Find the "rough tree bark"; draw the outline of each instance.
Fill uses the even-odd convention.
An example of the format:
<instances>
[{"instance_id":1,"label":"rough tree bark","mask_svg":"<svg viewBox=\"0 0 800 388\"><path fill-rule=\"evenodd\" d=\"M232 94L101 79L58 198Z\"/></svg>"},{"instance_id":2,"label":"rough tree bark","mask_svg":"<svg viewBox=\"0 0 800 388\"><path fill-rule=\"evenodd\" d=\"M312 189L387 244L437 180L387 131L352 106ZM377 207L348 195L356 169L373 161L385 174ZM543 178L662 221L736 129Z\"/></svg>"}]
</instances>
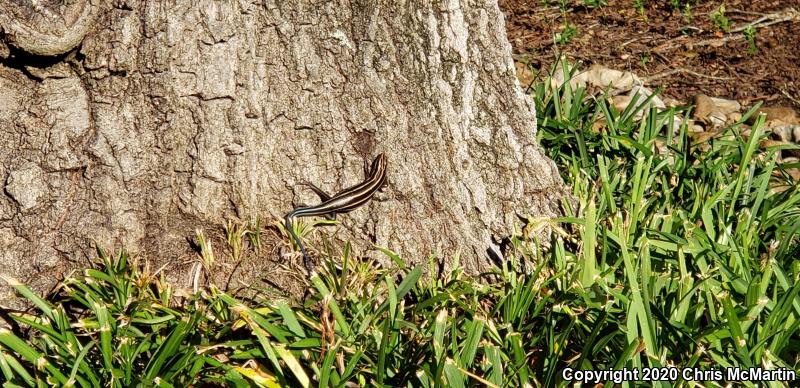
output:
<instances>
[{"instance_id":1,"label":"rough tree bark","mask_svg":"<svg viewBox=\"0 0 800 388\"><path fill-rule=\"evenodd\" d=\"M295 184L306 179L331 192L361 180L363 161L385 151L389 160L389 184L369 205L342 217L342 226L325 232L339 240L352 240L360 253L370 252L374 244L396 250L409 262L425 261L431 251L447 259L460 252L461 263L474 272L491 265L485 251L509 235L520 216L555 216L561 183L552 162L546 159L537 145L534 106L516 82L502 15L494 0L406 1L227 1L57 0L42 2L0 1L0 184L0 264L2 271L44 290L70 268L84 266L93 255L93 241L105 247L124 247L158 263L169 263L174 278L182 278L192 255L187 241L198 227L217 230L229 219L275 221L297 204L317 202L312 193ZM243 279L254 279L288 256L276 250L237 267ZM287 239L273 242L286 247Z\"/></svg>"}]
</instances>

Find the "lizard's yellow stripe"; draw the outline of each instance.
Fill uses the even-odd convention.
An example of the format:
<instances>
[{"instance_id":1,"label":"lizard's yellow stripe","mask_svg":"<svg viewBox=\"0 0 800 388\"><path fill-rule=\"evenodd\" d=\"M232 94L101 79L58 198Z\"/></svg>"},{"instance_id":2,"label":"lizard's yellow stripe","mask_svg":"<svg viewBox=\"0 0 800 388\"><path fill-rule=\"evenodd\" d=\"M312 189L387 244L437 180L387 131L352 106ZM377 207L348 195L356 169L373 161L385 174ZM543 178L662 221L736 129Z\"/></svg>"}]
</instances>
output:
<instances>
[{"instance_id":1,"label":"lizard's yellow stripe","mask_svg":"<svg viewBox=\"0 0 800 388\"><path fill-rule=\"evenodd\" d=\"M346 213L368 202L377 191L386 183L387 163L385 155L381 153L373 161L368 175L365 181L343 190L316 206L296 208L286 215L285 220L285 225L294 240L300 248L303 255L305 265L309 272L313 272L313 264L301 241L296 235L291 224L292 219L296 217L321 216L331 214L337 214Z\"/></svg>"}]
</instances>

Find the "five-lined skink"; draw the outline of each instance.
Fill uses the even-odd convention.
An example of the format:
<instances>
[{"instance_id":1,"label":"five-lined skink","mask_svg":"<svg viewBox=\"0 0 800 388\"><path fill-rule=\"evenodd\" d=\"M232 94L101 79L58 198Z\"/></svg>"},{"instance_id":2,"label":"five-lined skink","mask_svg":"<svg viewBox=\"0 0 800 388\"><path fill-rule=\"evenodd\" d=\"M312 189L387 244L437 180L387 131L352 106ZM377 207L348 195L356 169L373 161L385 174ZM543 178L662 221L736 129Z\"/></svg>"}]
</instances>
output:
<instances>
[{"instance_id":1,"label":"five-lined skink","mask_svg":"<svg viewBox=\"0 0 800 388\"><path fill-rule=\"evenodd\" d=\"M368 202L372 197L384 184L386 180L387 165L386 156L382 153L376 157L372 163L365 181L342 191L332 196L328 195L322 190L310 183L305 183L321 198L322 203L315 206L296 208L285 216L285 226L288 231L301 250L305 266L310 273L314 272L313 263L303 244L294 231L291 221L296 217L321 216L328 216L332 218L337 214L346 213Z\"/></svg>"}]
</instances>

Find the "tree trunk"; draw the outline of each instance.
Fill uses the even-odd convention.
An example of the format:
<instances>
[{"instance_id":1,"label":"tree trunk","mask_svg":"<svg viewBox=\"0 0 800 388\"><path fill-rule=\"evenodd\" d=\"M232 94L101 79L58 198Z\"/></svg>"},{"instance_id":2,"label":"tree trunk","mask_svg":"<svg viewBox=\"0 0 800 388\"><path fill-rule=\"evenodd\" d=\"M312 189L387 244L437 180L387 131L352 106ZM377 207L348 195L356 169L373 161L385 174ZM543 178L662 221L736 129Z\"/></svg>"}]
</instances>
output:
<instances>
[{"instance_id":1,"label":"tree trunk","mask_svg":"<svg viewBox=\"0 0 800 388\"><path fill-rule=\"evenodd\" d=\"M521 216L551 216L556 214L562 184L553 165L537 146L534 105L517 84L502 16L495 1L247 1L194 1L84 0L33 2L0 0L0 184L0 264L3 272L44 290L68 269L83 266L94 256L92 240L102 247L125 247L158 264L166 263L173 280L189 282L190 243L197 227L219 231L227 219L276 221L297 205L318 203L313 193L297 183L309 181L331 193L362 180L362 165L383 151L388 157L388 184L372 202L340 218L342 224L308 236L310 246L321 247L321 235L353 242L356 252L387 260L373 250L376 245L393 249L409 263L425 262L430 252L449 260L457 254L469 271L478 272L492 265L485 252L511 233ZM240 280L257 279L289 258L301 274L299 257L288 254L288 239L273 238L264 256L251 256L242 263L219 266L222 272L236 271Z\"/></svg>"}]
</instances>

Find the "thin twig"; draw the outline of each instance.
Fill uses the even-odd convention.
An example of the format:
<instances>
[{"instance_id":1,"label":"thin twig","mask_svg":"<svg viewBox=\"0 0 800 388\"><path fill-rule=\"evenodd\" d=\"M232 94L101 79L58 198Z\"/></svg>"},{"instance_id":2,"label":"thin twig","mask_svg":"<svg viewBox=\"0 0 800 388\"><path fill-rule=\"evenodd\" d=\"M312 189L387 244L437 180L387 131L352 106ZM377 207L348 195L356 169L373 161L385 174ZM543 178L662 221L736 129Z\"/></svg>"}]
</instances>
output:
<instances>
[{"instance_id":1,"label":"thin twig","mask_svg":"<svg viewBox=\"0 0 800 388\"><path fill-rule=\"evenodd\" d=\"M749 15L756 16L762 16L765 14L761 12L755 12L742 10L734 8L728 8L730 9L726 9L726 13L733 13Z\"/></svg>"},{"instance_id":2,"label":"thin twig","mask_svg":"<svg viewBox=\"0 0 800 388\"><path fill-rule=\"evenodd\" d=\"M799 100L788 93L785 89L781 88L778 88L779 91L786 97L793 102L799 106L800 106L800 100Z\"/></svg>"},{"instance_id":3,"label":"thin twig","mask_svg":"<svg viewBox=\"0 0 800 388\"><path fill-rule=\"evenodd\" d=\"M717 80L730 80L734 78L730 77L721 77L708 75L696 72L688 69L681 68L674 69L647 77L642 77L642 81L649 82L658 79L666 77L679 73L683 73L695 76L696 77L712 79Z\"/></svg>"},{"instance_id":4,"label":"thin twig","mask_svg":"<svg viewBox=\"0 0 800 388\"><path fill-rule=\"evenodd\" d=\"M744 26L733 29L729 32L734 33L741 32L750 27L755 27L760 28L779 23L800 19L800 12L799 12L793 8L790 8L785 10L763 16L751 22Z\"/></svg>"},{"instance_id":5,"label":"thin twig","mask_svg":"<svg viewBox=\"0 0 800 388\"><path fill-rule=\"evenodd\" d=\"M777 99L777 96L774 94L761 94L763 95L758 95L750 97L744 97L739 99L739 102L743 105L748 105L752 103L752 101L765 101L763 102L773 101Z\"/></svg>"},{"instance_id":6,"label":"thin twig","mask_svg":"<svg viewBox=\"0 0 800 388\"><path fill-rule=\"evenodd\" d=\"M721 46L725 43L730 41L742 39L744 38L744 34L740 33L733 33L725 36L721 38L716 38L703 40L696 42L691 43L691 47L699 47L713 45Z\"/></svg>"},{"instance_id":7,"label":"thin twig","mask_svg":"<svg viewBox=\"0 0 800 388\"><path fill-rule=\"evenodd\" d=\"M785 10L763 16L744 26L732 29L728 35L722 38L707 39L697 42L691 43L693 47L720 44L733 40L737 40L745 37L741 32L751 26L758 28L766 27L775 24L789 21L800 20L800 13L792 7ZM655 48L651 51L658 52L662 52L671 50L679 47L681 41L688 39L686 36L678 36Z\"/></svg>"}]
</instances>

